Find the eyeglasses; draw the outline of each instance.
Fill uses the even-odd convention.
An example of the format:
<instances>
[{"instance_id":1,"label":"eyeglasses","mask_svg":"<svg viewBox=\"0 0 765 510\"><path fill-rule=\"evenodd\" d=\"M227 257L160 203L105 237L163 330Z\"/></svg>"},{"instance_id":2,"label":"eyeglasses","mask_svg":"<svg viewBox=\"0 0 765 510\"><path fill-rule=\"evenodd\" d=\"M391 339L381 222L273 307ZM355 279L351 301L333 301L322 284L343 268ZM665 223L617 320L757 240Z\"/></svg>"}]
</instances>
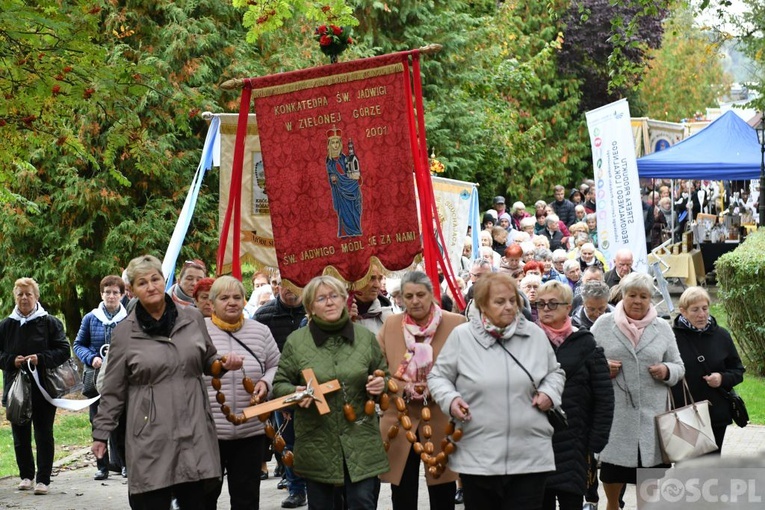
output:
<instances>
[{"instance_id":1,"label":"eyeglasses","mask_svg":"<svg viewBox=\"0 0 765 510\"><path fill-rule=\"evenodd\" d=\"M328 299L329 300L336 301L341 298L341 296L335 293L332 294L319 296L315 298L315 302L321 304L326 303Z\"/></svg>"},{"instance_id":2,"label":"eyeglasses","mask_svg":"<svg viewBox=\"0 0 765 510\"><path fill-rule=\"evenodd\" d=\"M563 305L564 306L570 304L566 302L558 302L552 301L548 302L542 301L538 301L536 306L540 309L548 308L551 310L556 310L559 306Z\"/></svg>"}]
</instances>

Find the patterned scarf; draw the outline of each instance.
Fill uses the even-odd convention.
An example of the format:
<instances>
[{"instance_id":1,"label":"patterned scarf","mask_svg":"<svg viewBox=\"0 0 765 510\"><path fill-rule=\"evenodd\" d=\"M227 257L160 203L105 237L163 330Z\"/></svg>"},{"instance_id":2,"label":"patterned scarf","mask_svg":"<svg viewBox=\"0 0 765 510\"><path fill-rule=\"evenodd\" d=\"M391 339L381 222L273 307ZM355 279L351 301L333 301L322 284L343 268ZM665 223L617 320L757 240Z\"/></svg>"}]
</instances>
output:
<instances>
[{"instance_id":1,"label":"patterned scarf","mask_svg":"<svg viewBox=\"0 0 765 510\"><path fill-rule=\"evenodd\" d=\"M405 390L411 399L422 399L428 386L424 383L433 364L433 350L431 344L436 331L442 320L442 309L433 301L429 314L427 322L424 326L418 325L410 315L405 314L402 323L404 339L407 350L394 376L407 382Z\"/></svg>"},{"instance_id":2,"label":"patterned scarf","mask_svg":"<svg viewBox=\"0 0 765 510\"><path fill-rule=\"evenodd\" d=\"M681 314L678 317L678 321L686 327L692 331L697 332L704 332L708 330L711 326L713 322L711 314L708 318L706 326L702 329L697 328L690 323L686 317Z\"/></svg>"},{"instance_id":3,"label":"patterned scarf","mask_svg":"<svg viewBox=\"0 0 765 510\"><path fill-rule=\"evenodd\" d=\"M190 306L195 307L195 302L193 297L189 296L181 289L180 285L176 283L171 288L170 294L174 302L178 305L183 307Z\"/></svg>"},{"instance_id":4,"label":"patterned scarf","mask_svg":"<svg viewBox=\"0 0 765 510\"><path fill-rule=\"evenodd\" d=\"M645 329L657 316L656 308L652 305L650 305L648 312L642 319L638 320L633 319L627 316L624 307L622 300L616 306L614 310L614 320L616 325L621 332L630 339L634 347L637 346Z\"/></svg>"},{"instance_id":5,"label":"patterned scarf","mask_svg":"<svg viewBox=\"0 0 765 510\"><path fill-rule=\"evenodd\" d=\"M9 317L20 322L20 326L24 326L28 322L40 317L48 315L47 311L38 302L35 306L35 308L29 315L25 316L20 313L18 307L15 307L13 311Z\"/></svg>"},{"instance_id":6,"label":"patterned scarf","mask_svg":"<svg viewBox=\"0 0 765 510\"><path fill-rule=\"evenodd\" d=\"M512 323L505 327L501 328L495 325L481 312L481 319L482 325L485 331L494 338L506 340L511 338L515 334L519 319L518 316Z\"/></svg>"},{"instance_id":7,"label":"patterned scarf","mask_svg":"<svg viewBox=\"0 0 765 510\"><path fill-rule=\"evenodd\" d=\"M211 319L213 324L220 329L226 332L235 332L242 328L245 320L244 314L241 314L237 322L232 324L221 319L213 312Z\"/></svg>"},{"instance_id":8,"label":"patterned scarf","mask_svg":"<svg viewBox=\"0 0 765 510\"><path fill-rule=\"evenodd\" d=\"M543 330L552 344L558 347L572 334L574 330L572 324L571 317L567 316L562 328L554 328L545 324L540 321L538 324Z\"/></svg>"}]
</instances>

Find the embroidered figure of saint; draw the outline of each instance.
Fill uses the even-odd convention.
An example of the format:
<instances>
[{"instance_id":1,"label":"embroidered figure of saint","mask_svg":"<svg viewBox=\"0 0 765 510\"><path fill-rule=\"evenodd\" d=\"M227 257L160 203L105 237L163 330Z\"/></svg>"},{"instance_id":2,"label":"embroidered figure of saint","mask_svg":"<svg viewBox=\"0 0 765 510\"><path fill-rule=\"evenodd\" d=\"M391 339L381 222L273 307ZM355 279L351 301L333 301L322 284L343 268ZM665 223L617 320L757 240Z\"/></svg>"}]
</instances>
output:
<instances>
[{"instance_id":1,"label":"embroidered figure of saint","mask_svg":"<svg viewBox=\"0 0 765 510\"><path fill-rule=\"evenodd\" d=\"M347 155L342 152L343 146L341 130L334 127L326 132L328 136L326 166L328 174L334 209L338 217L338 238L362 236L361 224L362 204L360 165L353 148L353 142L349 139L349 151Z\"/></svg>"}]
</instances>

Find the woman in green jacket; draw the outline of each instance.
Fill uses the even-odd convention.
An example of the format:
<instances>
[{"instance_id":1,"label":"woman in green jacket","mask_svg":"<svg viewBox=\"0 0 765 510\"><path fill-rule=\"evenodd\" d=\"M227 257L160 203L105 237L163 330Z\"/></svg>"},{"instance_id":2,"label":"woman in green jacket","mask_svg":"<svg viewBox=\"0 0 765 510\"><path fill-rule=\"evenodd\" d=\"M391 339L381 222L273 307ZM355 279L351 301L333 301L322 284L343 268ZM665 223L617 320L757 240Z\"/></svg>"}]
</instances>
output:
<instances>
[{"instance_id":1,"label":"woman in green jacket","mask_svg":"<svg viewBox=\"0 0 765 510\"><path fill-rule=\"evenodd\" d=\"M342 508L334 505L343 497L347 509L376 509L380 486L379 475L389 470L389 465L379 432L378 414L367 415L364 411L366 401L383 393L388 375L387 364L375 336L369 330L351 323L346 305L347 293L341 281L329 276L313 278L304 289L303 302L309 318L308 327L301 328L289 336L283 350L273 388L274 395L278 397L304 390L307 382L302 377L302 369L312 368L317 379L313 386L337 378L342 390L324 395L331 412L321 416L310 398L303 398L295 412L294 470L307 480L308 510ZM383 370L385 377L374 374L378 370Z\"/></svg>"}]
</instances>

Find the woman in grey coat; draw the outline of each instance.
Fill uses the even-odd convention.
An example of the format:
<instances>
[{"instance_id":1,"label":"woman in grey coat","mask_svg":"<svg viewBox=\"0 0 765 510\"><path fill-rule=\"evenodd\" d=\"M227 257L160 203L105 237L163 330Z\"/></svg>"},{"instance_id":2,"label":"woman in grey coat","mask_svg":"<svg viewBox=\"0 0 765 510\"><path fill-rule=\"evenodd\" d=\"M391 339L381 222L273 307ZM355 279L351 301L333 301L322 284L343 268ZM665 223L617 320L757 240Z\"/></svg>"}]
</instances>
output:
<instances>
[{"instance_id":1,"label":"woman in grey coat","mask_svg":"<svg viewBox=\"0 0 765 510\"><path fill-rule=\"evenodd\" d=\"M633 272L621 280L622 299L612 313L601 316L590 329L598 344L603 347L611 372L615 401L614 415L608 443L601 453L601 478L608 501L607 510L619 510L619 495L625 483L635 483L637 467L669 467L663 466L653 418L666 410L668 389L683 378L685 370L672 330L668 323L658 317L651 300L653 292L653 280L649 275Z\"/></svg>"},{"instance_id":2,"label":"woman in grey coat","mask_svg":"<svg viewBox=\"0 0 765 510\"><path fill-rule=\"evenodd\" d=\"M449 468L461 474L463 486L465 510L494 509L532 510L541 509L546 479L555 469L552 441L553 429L545 412L555 405L560 406L565 376L543 331L518 312L522 302L513 277L504 273L492 273L482 276L474 285L474 310L468 314L469 322L456 327L448 337L428 377L428 387L433 398L443 412L459 422L464 434L455 451L449 458Z\"/></svg>"}]
</instances>

